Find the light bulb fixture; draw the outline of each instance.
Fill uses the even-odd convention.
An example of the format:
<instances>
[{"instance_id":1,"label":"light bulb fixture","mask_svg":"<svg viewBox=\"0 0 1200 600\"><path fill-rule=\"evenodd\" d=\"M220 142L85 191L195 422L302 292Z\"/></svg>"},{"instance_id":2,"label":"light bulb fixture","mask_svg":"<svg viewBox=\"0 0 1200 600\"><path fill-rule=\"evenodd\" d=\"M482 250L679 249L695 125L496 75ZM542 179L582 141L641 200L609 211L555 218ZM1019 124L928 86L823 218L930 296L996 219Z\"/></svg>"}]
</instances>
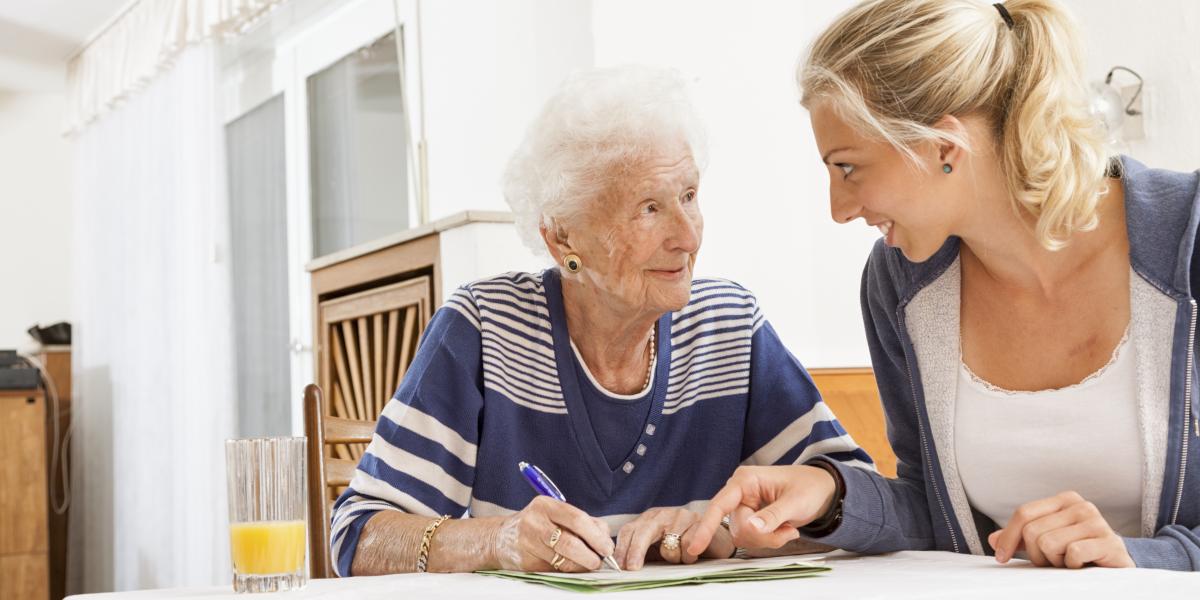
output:
<instances>
[{"instance_id":1,"label":"light bulb fixture","mask_svg":"<svg viewBox=\"0 0 1200 600\"><path fill-rule=\"evenodd\" d=\"M1138 73L1126 67L1120 66L1114 66L1109 71L1103 82L1096 82L1091 85L1093 93L1090 103L1090 109L1093 115L1102 121L1110 137L1117 140L1123 137L1121 131L1129 117L1139 117L1143 114L1136 106L1143 90L1144 80ZM1137 79L1137 87L1126 102L1120 88L1113 84L1114 75L1119 71L1124 71Z\"/></svg>"}]
</instances>

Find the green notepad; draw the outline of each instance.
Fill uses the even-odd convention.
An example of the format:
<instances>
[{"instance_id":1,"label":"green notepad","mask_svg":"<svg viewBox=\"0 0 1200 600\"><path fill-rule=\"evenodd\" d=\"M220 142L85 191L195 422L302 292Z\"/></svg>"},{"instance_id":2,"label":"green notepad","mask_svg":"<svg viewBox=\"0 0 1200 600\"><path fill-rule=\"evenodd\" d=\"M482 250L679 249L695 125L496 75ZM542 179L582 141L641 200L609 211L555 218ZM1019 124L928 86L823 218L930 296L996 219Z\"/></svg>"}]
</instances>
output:
<instances>
[{"instance_id":1,"label":"green notepad","mask_svg":"<svg viewBox=\"0 0 1200 600\"><path fill-rule=\"evenodd\" d=\"M478 572L481 574L546 585L565 590L580 592L612 592L709 583L724 583L786 579L816 576L831 569L822 564L822 557L774 557L757 559L731 559L703 562L692 565L651 564L638 571L599 571L587 573L527 572L500 570Z\"/></svg>"}]
</instances>

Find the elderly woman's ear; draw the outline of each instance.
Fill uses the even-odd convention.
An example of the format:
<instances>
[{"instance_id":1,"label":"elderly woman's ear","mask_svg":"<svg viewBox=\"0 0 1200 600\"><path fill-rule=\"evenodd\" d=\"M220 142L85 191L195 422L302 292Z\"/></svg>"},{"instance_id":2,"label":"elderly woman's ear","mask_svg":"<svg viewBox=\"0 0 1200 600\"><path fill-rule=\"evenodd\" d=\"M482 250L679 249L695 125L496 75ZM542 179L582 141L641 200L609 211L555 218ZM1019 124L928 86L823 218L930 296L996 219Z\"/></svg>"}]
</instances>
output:
<instances>
[{"instance_id":1,"label":"elderly woman's ear","mask_svg":"<svg viewBox=\"0 0 1200 600\"><path fill-rule=\"evenodd\" d=\"M582 260L568 242L566 233L559 222L552 218L549 225L544 223L539 227L539 231L546 244L547 249L556 264L562 266L571 272L577 272L582 265ZM575 264L573 268L569 263L568 258L572 259Z\"/></svg>"}]
</instances>

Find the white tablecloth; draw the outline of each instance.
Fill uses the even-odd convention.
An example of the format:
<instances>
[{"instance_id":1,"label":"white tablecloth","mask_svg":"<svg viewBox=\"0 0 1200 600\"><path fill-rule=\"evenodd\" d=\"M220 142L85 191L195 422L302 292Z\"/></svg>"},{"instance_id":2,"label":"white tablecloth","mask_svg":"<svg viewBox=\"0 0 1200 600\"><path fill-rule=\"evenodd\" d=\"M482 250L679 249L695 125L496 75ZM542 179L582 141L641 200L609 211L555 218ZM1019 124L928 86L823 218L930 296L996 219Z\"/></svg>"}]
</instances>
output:
<instances>
[{"instance_id":1,"label":"white tablecloth","mask_svg":"<svg viewBox=\"0 0 1200 600\"><path fill-rule=\"evenodd\" d=\"M1109 569L1091 568L1077 571L1034 567L1021 561L1001 566L991 558L940 552L903 552L879 556L858 556L833 552L825 561L834 570L814 578L747 583L715 584L618 593L604 597L621 598L679 598L685 595L690 600L744 598L785 598L789 600L839 600L876 598L899 599L932 599L993 598L1007 600L1044 597L1130 600L1136 598L1200 600L1200 574L1144 569ZM352 598L390 600L414 598L508 598L524 600L543 598L596 597L527 583L470 574L407 574L310 581L303 590L276 594L287 599ZM251 596L234 594L230 586L201 589L174 589L71 596L70 600L246 599Z\"/></svg>"}]
</instances>

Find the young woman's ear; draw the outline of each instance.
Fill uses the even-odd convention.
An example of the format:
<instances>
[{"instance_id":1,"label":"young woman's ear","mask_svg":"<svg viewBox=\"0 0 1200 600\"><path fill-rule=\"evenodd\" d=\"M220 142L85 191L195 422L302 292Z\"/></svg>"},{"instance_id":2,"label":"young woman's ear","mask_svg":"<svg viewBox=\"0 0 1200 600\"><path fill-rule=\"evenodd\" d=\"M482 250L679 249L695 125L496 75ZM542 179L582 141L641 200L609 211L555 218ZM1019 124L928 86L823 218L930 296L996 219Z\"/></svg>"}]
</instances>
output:
<instances>
[{"instance_id":1,"label":"young woman's ear","mask_svg":"<svg viewBox=\"0 0 1200 600\"><path fill-rule=\"evenodd\" d=\"M943 173L950 174L961 165L966 156L966 149L956 143L946 140L936 142L937 155L935 159ZM963 122L953 115L945 115L932 126L936 129L946 132L959 139L967 139L967 129Z\"/></svg>"}]
</instances>

